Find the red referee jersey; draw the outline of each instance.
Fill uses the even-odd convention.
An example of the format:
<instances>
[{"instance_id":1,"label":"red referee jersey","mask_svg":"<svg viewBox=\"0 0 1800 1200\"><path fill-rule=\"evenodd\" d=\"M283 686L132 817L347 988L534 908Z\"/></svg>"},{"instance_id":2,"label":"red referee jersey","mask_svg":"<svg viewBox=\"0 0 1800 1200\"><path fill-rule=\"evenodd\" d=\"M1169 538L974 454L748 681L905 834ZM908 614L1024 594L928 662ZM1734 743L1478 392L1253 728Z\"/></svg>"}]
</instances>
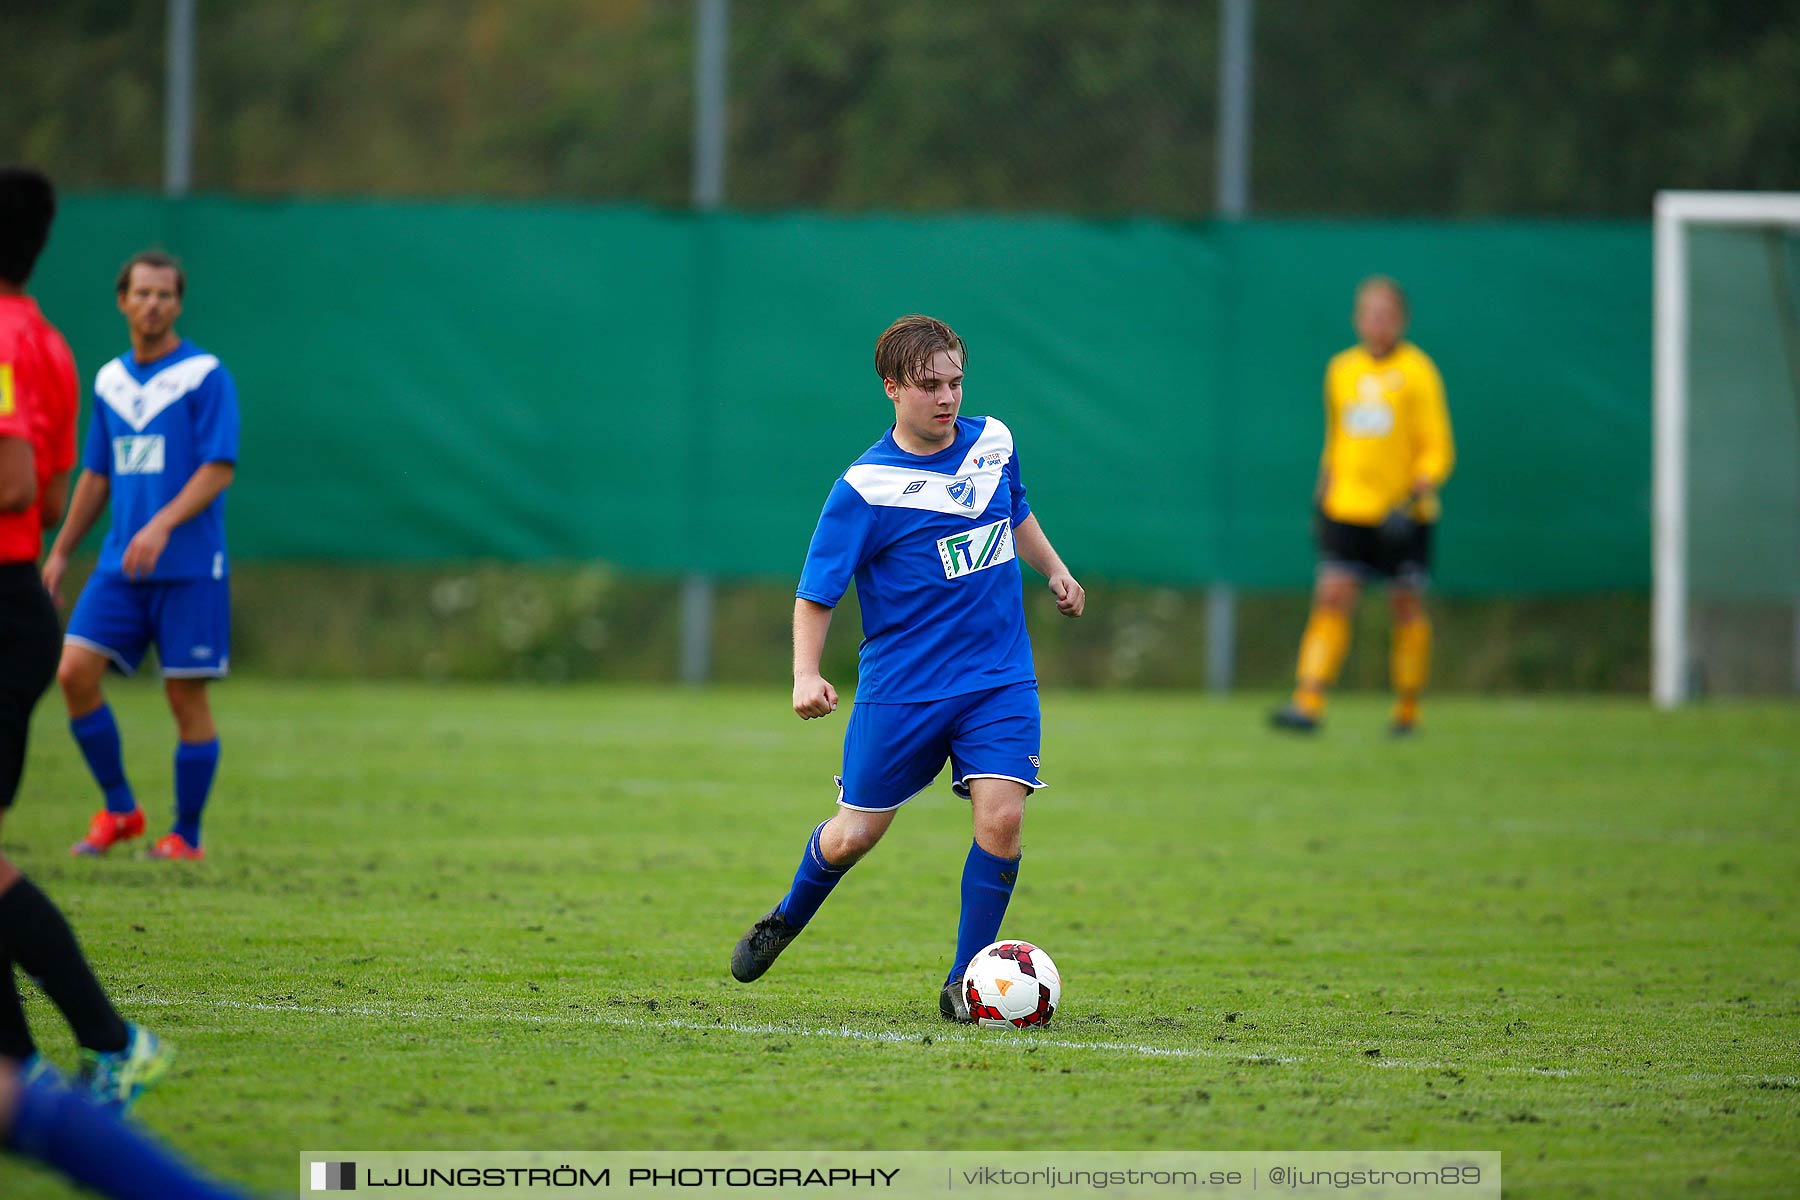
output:
<instances>
[{"instance_id":1,"label":"red referee jersey","mask_svg":"<svg viewBox=\"0 0 1800 1200\"><path fill-rule=\"evenodd\" d=\"M35 562L42 551L41 504L52 474L73 468L76 456L78 388L73 357L60 333L43 317L35 301L26 296L0 296L0 437L27 438L33 446L38 492L30 509L19 513L0 513L0 563Z\"/></svg>"}]
</instances>

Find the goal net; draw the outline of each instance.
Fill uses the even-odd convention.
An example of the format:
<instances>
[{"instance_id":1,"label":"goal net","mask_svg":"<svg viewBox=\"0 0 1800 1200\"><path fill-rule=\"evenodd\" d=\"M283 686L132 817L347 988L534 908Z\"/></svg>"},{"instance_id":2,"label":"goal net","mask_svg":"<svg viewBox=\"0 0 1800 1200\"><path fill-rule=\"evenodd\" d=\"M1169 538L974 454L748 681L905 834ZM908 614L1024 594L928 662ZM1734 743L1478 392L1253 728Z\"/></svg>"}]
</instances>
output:
<instances>
[{"instance_id":1,"label":"goal net","mask_svg":"<svg viewBox=\"0 0 1800 1200\"><path fill-rule=\"evenodd\" d=\"M1702 696L1800 694L1800 194L1659 192L1655 209L1655 342L1653 692L1657 704L1668 708Z\"/></svg>"}]
</instances>

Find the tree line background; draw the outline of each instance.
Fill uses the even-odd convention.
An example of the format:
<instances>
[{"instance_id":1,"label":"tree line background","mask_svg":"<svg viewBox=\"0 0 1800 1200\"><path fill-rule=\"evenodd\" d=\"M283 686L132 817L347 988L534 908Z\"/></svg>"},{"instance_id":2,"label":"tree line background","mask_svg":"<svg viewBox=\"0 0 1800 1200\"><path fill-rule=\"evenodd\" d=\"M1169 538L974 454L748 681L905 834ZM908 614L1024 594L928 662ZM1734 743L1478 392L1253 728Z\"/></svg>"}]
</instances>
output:
<instances>
[{"instance_id":1,"label":"tree line background","mask_svg":"<svg viewBox=\"0 0 1800 1200\"><path fill-rule=\"evenodd\" d=\"M1257 213L1291 215L1644 215L1656 188L1792 188L1800 183L1800 3L1786 0L1263 0L1256 5L1252 198ZM906 0L737 0L731 5L729 203L735 207L918 211L956 209L1202 217L1212 208L1218 5L1200 0ZM246 194L459 195L685 205L689 194L694 4L687 0L201 0L199 14L195 188ZM160 0L9 0L0 19L9 48L0 152L51 167L65 187L153 189L161 184L165 4Z\"/></svg>"},{"instance_id":2,"label":"tree line background","mask_svg":"<svg viewBox=\"0 0 1800 1200\"><path fill-rule=\"evenodd\" d=\"M1252 209L1263 216L1647 216L1658 188L1800 189L1800 2L1789 0L1257 0L1254 53ZM735 208L921 212L959 210L1206 218L1214 195L1218 3L1199 0L731 0L727 203ZM693 0L199 0L194 189L248 195L456 196L686 207L690 188L695 30ZM236 571L238 660L255 674L452 678L668 678L675 662L675 582L621 578L600 566L355 568L258 565ZM6 0L0 11L6 66L0 97L0 159L42 164L69 190L160 189L166 0ZM1440 681L1444 687L1642 691L1647 673L1647 598L1630 595L1520 601L1440 600ZM1048 682L1196 687L1202 675L1203 603L1186 592L1115 588L1080 624L1034 612L1040 668ZM787 588L729 585L720 591L714 675L763 685L786 672ZM1239 626L1240 679L1250 686L1282 686L1306 607L1303 596L1245 596ZM1382 687L1384 616L1366 608L1346 681ZM830 669L849 677L855 639L839 638L828 651Z\"/></svg>"}]
</instances>

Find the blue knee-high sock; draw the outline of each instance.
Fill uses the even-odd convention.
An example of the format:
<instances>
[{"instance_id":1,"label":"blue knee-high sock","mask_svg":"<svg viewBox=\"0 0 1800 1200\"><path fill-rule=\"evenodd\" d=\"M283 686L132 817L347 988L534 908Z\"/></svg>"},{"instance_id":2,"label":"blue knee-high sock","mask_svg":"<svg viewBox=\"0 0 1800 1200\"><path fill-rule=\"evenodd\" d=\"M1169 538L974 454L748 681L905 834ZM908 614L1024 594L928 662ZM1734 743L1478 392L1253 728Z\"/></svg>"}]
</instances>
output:
<instances>
[{"instance_id":1,"label":"blue knee-high sock","mask_svg":"<svg viewBox=\"0 0 1800 1200\"><path fill-rule=\"evenodd\" d=\"M176 815L173 831L185 839L192 846L199 847L201 815L208 798L220 756L220 743L216 737L208 742L198 743L178 742L174 763Z\"/></svg>"},{"instance_id":2,"label":"blue knee-high sock","mask_svg":"<svg viewBox=\"0 0 1800 1200\"><path fill-rule=\"evenodd\" d=\"M103 703L98 709L70 721L70 729L93 776L105 795L105 807L110 812L120 814L131 813L136 807L136 801L125 775L120 734L110 707Z\"/></svg>"},{"instance_id":3,"label":"blue knee-high sock","mask_svg":"<svg viewBox=\"0 0 1800 1200\"><path fill-rule=\"evenodd\" d=\"M832 867L824 857L820 845L820 834L826 822L822 822L812 833L790 888L779 907L790 928L796 931L804 928L850 867Z\"/></svg>"},{"instance_id":4,"label":"blue knee-high sock","mask_svg":"<svg viewBox=\"0 0 1800 1200\"><path fill-rule=\"evenodd\" d=\"M105 1196L129 1200L226 1200L240 1195L206 1178L120 1115L76 1093L49 1071L30 1081L21 1080L10 1132L0 1131L0 1144L20 1155L44 1163L78 1183Z\"/></svg>"},{"instance_id":5,"label":"blue knee-high sock","mask_svg":"<svg viewBox=\"0 0 1800 1200\"><path fill-rule=\"evenodd\" d=\"M976 952L995 941L1014 888L1021 859L1006 859L991 854L973 841L963 872L961 887L961 910L955 959L945 984L960 978Z\"/></svg>"}]
</instances>

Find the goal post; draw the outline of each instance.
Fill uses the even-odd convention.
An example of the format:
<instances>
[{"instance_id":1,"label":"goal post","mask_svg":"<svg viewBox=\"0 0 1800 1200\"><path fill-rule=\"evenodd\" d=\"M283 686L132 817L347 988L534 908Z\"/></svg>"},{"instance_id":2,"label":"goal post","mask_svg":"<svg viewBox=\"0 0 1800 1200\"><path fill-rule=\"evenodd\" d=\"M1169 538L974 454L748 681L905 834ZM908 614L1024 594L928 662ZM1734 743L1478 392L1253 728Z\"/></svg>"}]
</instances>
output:
<instances>
[{"instance_id":1,"label":"goal post","mask_svg":"<svg viewBox=\"0 0 1800 1200\"><path fill-rule=\"evenodd\" d=\"M1737 690L1731 668L1706 656L1751 663L1752 689L1800 690L1800 320L1800 193L1658 192L1654 210L1654 340L1652 694L1658 707L1673 708L1693 698L1697 690ZM1719 601L1716 611L1755 616L1703 618L1696 597ZM1696 628L1712 632L1696 642Z\"/></svg>"}]
</instances>

